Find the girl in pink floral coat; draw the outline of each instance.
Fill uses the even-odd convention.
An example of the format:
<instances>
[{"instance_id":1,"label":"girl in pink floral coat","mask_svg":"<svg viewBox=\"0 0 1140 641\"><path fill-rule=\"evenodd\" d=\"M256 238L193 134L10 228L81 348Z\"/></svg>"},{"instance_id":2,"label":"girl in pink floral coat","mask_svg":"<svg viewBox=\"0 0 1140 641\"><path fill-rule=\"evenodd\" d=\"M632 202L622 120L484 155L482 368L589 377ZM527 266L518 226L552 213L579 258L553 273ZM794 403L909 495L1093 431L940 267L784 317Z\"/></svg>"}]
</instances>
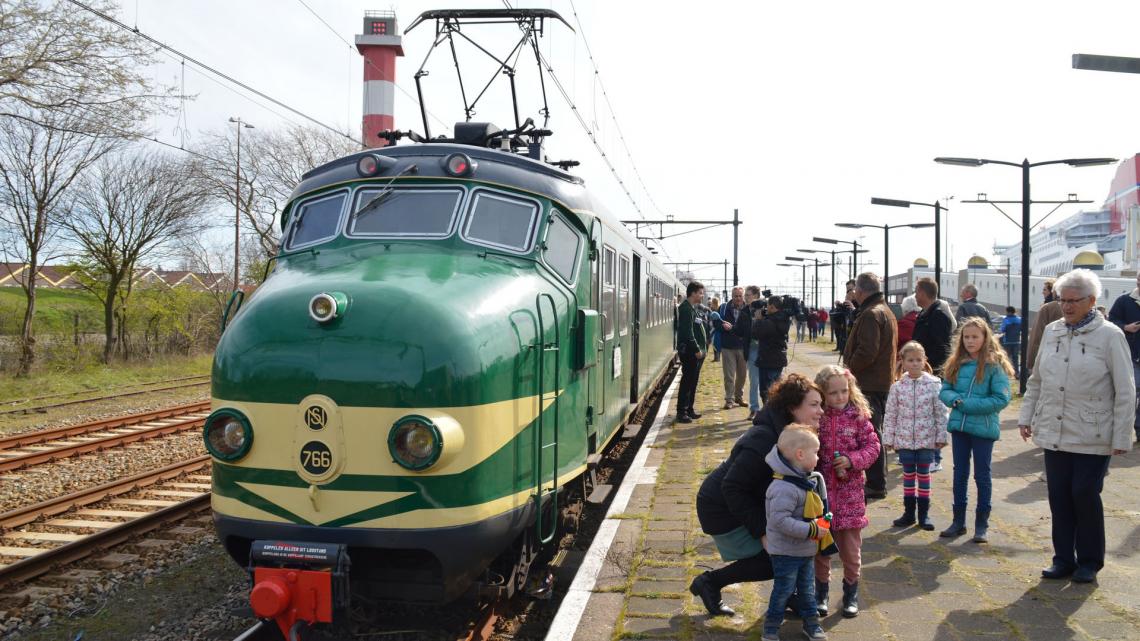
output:
<instances>
[{"instance_id":1,"label":"girl in pink floral coat","mask_svg":"<svg viewBox=\"0 0 1140 641\"><path fill-rule=\"evenodd\" d=\"M816 375L815 382L824 391L825 413L819 425L820 454L816 470L822 473L827 489L829 507L833 515L831 531L838 547L844 571L843 592L843 616L852 617L858 614L858 585L861 568L861 530L867 526L864 491L864 471L876 461L880 451L879 440L870 421L869 403L859 389L853 375L841 366L826 366ZM830 557L816 556L815 567L817 607L821 616L826 616L830 574Z\"/></svg>"}]
</instances>

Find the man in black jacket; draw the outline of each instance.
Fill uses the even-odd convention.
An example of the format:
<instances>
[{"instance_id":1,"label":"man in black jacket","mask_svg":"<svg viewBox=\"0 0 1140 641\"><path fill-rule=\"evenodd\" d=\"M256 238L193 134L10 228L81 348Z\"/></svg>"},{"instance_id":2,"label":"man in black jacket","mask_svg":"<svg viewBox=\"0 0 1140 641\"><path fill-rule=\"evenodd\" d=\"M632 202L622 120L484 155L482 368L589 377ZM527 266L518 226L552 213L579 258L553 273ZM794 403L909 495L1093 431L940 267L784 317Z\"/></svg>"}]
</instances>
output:
<instances>
[{"instance_id":1,"label":"man in black jacket","mask_svg":"<svg viewBox=\"0 0 1140 641\"><path fill-rule=\"evenodd\" d=\"M772 384L777 380L788 363L787 356L787 343L791 320L788 314L782 310L782 299L778 296L770 296L767 301L767 313L761 318L752 322L751 327L752 338L757 341L756 358L759 392L762 400L766 404L768 400L768 391Z\"/></svg>"},{"instance_id":2,"label":"man in black jacket","mask_svg":"<svg viewBox=\"0 0 1140 641\"><path fill-rule=\"evenodd\" d=\"M950 354L951 340L957 324L946 302L938 299L938 287L932 278L920 278L915 284L915 298L922 310L916 319L912 338L923 346L929 363L934 372L940 375L942 368Z\"/></svg>"},{"instance_id":3,"label":"man in black jacket","mask_svg":"<svg viewBox=\"0 0 1140 641\"><path fill-rule=\"evenodd\" d=\"M928 362L936 375L941 375L942 369L951 352L951 342L957 323L946 302L938 299L938 286L932 278L920 278L915 284L915 298L922 310L916 319L912 339L923 346ZM935 449L935 463L930 467L931 472L941 471L942 449Z\"/></svg>"}]
</instances>

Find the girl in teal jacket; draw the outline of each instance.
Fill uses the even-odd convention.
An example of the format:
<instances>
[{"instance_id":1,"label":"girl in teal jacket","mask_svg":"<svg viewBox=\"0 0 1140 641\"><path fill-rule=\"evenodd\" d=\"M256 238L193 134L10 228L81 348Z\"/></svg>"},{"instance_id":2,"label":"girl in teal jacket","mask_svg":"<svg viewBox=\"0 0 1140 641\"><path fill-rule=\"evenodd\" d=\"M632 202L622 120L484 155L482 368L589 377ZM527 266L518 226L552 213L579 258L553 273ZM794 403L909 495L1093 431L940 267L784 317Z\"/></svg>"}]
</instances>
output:
<instances>
[{"instance_id":1,"label":"girl in teal jacket","mask_svg":"<svg viewBox=\"0 0 1140 641\"><path fill-rule=\"evenodd\" d=\"M993 445L1000 437L999 413L1011 400L1010 379L1014 372L1006 353L1001 347L988 324L981 318L969 317L959 326L954 351L945 366L940 400L951 409L947 429L951 436L954 466L953 481L953 522L940 536L953 537L966 533L965 519L971 458L975 467L974 476L978 497L975 519L975 542L986 543L992 491L991 468Z\"/></svg>"}]
</instances>

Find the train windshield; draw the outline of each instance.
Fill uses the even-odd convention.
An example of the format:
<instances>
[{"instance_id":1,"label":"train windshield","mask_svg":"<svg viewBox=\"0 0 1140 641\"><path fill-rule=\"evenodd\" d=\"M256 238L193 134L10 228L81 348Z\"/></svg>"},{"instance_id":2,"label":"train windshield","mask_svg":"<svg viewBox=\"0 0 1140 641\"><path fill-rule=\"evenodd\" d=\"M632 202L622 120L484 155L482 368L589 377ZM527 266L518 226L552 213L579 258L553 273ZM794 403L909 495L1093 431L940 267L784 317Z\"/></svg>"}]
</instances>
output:
<instances>
[{"instance_id":1,"label":"train windshield","mask_svg":"<svg viewBox=\"0 0 1140 641\"><path fill-rule=\"evenodd\" d=\"M330 195L318 197L297 206L290 226L286 234L287 249L293 249L323 241L336 235L344 205L348 197L348 192L341 192Z\"/></svg>"},{"instance_id":2,"label":"train windshield","mask_svg":"<svg viewBox=\"0 0 1140 641\"><path fill-rule=\"evenodd\" d=\"M463 190L452 188L394 188L361 189L357 191L347 230L348 236L423 237L445 237L451 234L463 195Z\"/></svg>"}]
</instances>

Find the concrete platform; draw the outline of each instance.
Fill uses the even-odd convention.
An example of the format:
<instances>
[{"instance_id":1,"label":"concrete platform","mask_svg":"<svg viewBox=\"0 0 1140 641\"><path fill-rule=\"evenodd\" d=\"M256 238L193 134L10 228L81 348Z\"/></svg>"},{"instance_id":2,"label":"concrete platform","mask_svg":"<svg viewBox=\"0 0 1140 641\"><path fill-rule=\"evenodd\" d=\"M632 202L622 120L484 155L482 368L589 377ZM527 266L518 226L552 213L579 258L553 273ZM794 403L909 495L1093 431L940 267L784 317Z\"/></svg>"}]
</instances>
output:
<instances>
[{"instance_id":1,"label":"concrete platform","mask_svg":"<svg viewBox=\"0 0 1140 641\"><path fill-rule=\"evenodd\" d=\"M869 526L863 533L862 613L853 620L834 614L823 621L831 639L891 639L897 641L945 641L969 639L1055 641L1138 638L1140 627L1140 482L1140 452L1114 458L1104 493L1108 542L1108 561L1095 586L1040 580L1039 571L1051 561L1050 526L1041 452L1018 438L1015 421L1019 398L1003 414L1003 433L993 452L994 511L988 544L974 544L967 538L939 539L936 532L893 528L889 523L902 512L901 471L890 457L889 498L868 505ZM684 640L759 639L771 583L730 586L724 600L739 613L734 619L710 618L686 588L693 575L722 564L710 539L701 532L695 515L695 496L702 479L724 459L736 438L748 429L747 408L724 410L721 365L708 360L703 370L696 405L703 418L686 425L673 423L675 396L624 511L611 517L618 524L578 626L571 632L552 630L548 639L679 639ZM831 343L797 344L791 369L811 376L822 365L837 362ZM947 455L945 471L934 474L932 515L939 530L950 521L952 463ZM797 620L784 623L782 639L803 639ZM832 589L832 612L837 612L841 591ZM834 560L833 577L842 570Z\"/></svg>"}]
</instances>

